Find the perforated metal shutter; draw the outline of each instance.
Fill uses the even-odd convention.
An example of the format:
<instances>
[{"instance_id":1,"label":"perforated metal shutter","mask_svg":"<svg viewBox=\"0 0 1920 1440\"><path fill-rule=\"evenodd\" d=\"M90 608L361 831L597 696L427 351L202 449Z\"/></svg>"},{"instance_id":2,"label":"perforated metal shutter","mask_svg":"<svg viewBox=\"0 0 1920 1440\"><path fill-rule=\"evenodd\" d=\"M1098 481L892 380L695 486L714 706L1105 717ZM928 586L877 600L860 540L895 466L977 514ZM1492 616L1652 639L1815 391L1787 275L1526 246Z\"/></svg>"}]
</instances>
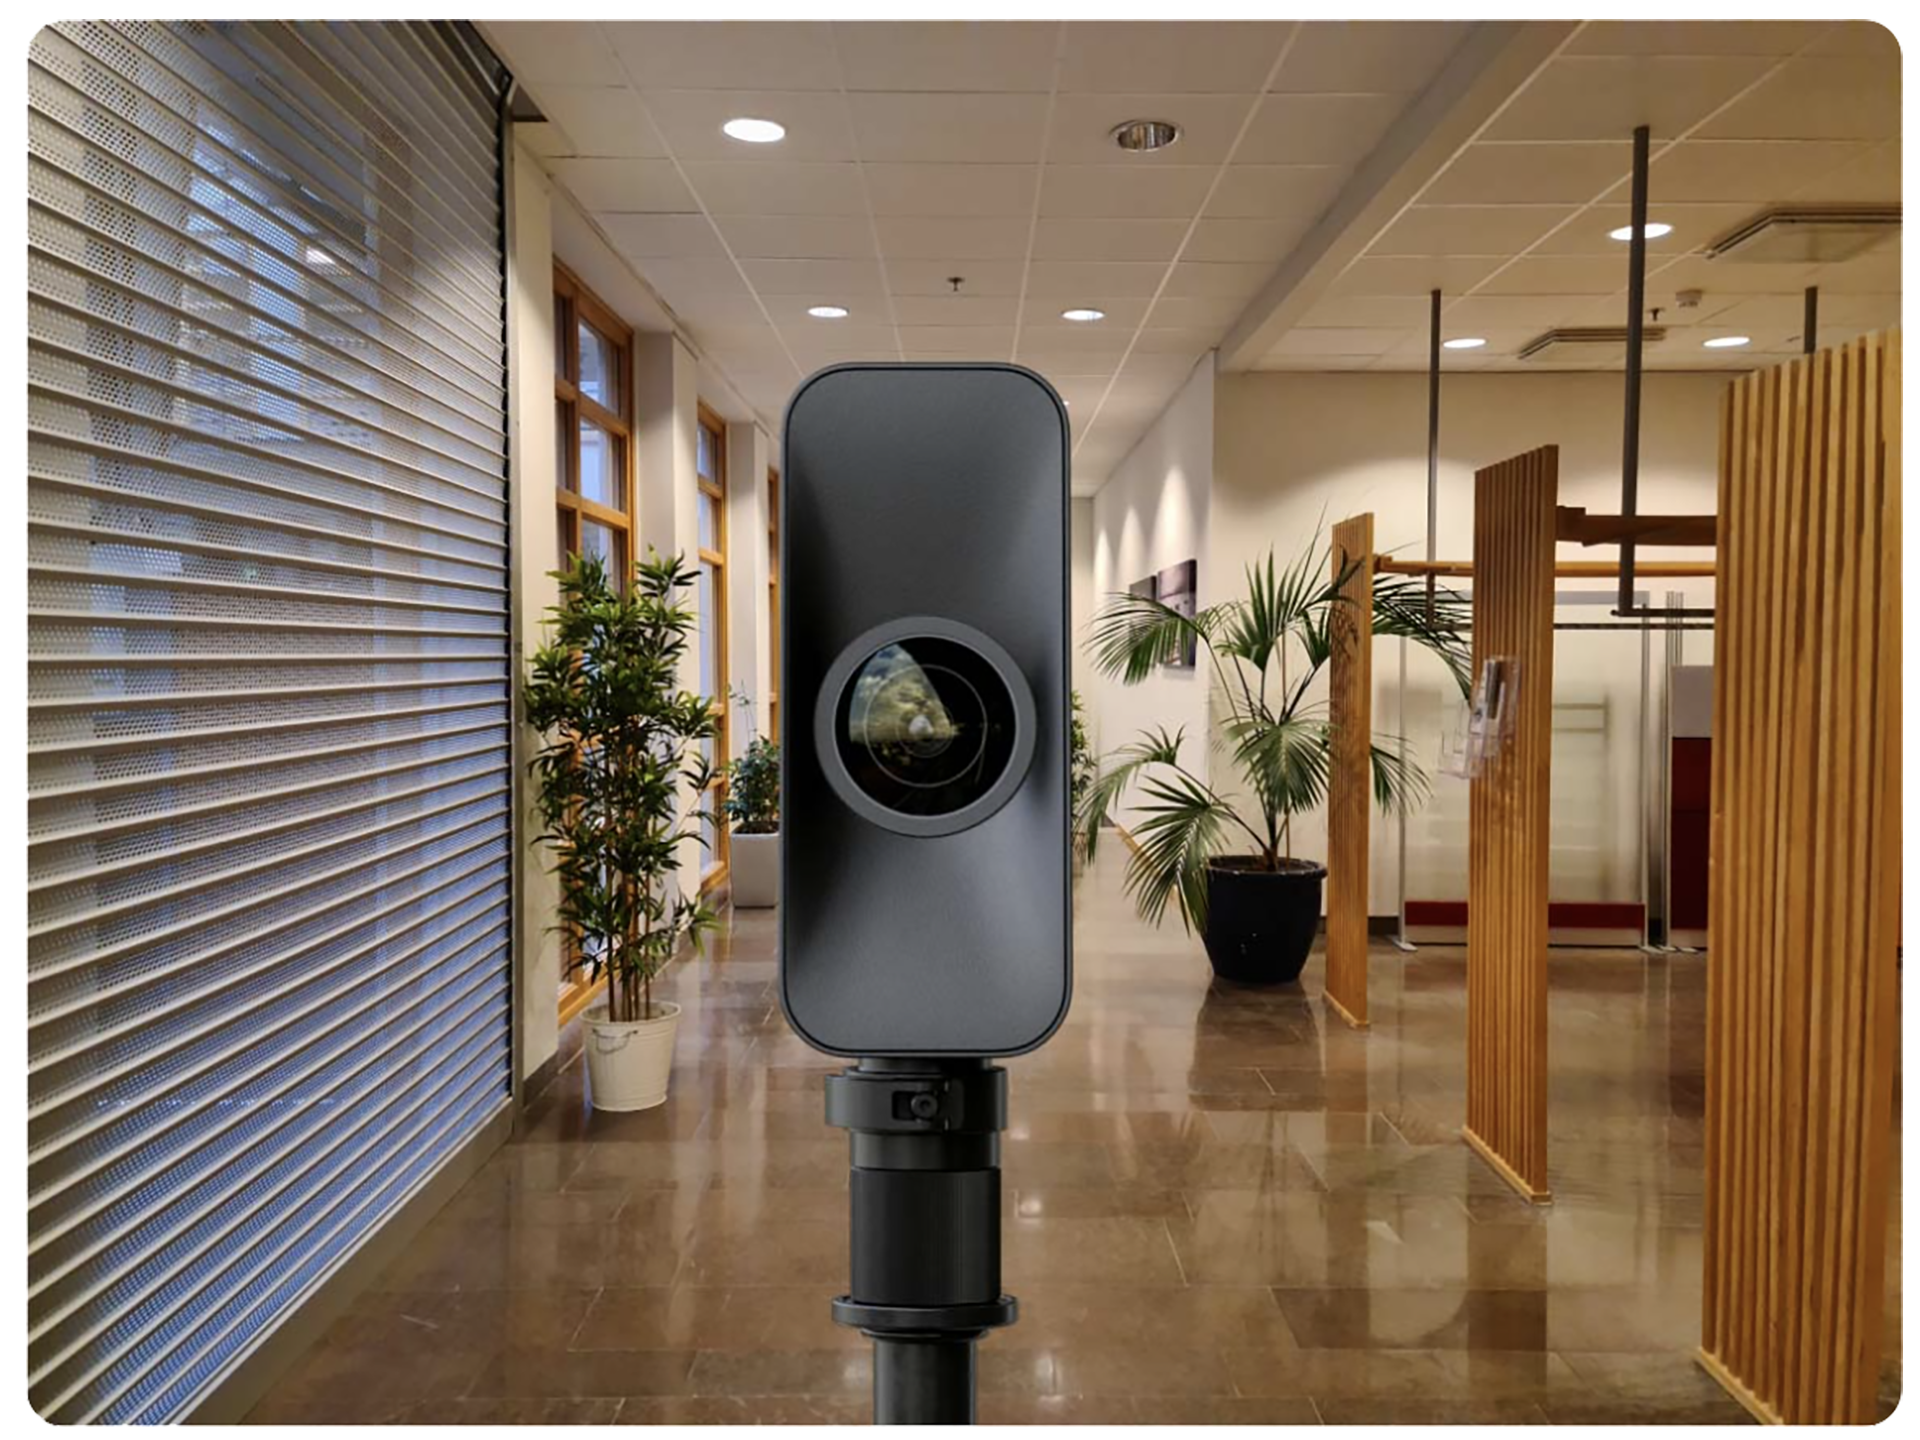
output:
<instances>
[{"instance_id":1,"label":"perforated metal shutter","mask_svg":"<svg viewBox=\"0 0 1920 1440\"><path fill-rule=\"evenodd\" d=\"M502 218L497 65L453 26L74 22L40 32L29 62L29 584L30 1394L39 1413L65 1421L161 1421L178 1416L509 1097L509 737Z\"/></svg>"}]
</instances>

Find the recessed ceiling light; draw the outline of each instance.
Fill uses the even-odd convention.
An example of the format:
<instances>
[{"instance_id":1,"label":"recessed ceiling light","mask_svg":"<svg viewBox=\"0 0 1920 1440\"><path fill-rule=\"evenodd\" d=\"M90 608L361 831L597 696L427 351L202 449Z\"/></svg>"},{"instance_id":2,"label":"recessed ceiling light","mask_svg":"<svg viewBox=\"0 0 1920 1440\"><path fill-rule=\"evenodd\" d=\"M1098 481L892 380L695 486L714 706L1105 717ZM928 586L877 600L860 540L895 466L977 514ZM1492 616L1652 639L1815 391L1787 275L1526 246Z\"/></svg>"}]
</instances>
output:
<instances>
[{"instance_id":1,"label":"recessed ceiling light","mask_svg":"<svg viewBox=\"0 0 1920 1440\"><path fill-rule=\"evenodd\" d=\"M1463 336L1449 339L1442 342L1444 348L1458 350L1467 350L1483 347L1487 342L1484 337Z\"/></svg>"},{"instance_id":2,"label":"recessed ceiling light","mask_svg":"<svg viewBox=\"0 0 1920 1440\"><path fill-rule=\"evenodd\" d=\"M1101 321L1105 318L1105 312L1097 308L1081 307L1070 308L1061 312L1061 319L1075 323L1089 323Z\"/></svg>"},{"instance_id":3,"label":"recessed ceiling light","mask_svg":"<svg viewBox=\"0 0 1920 1440\"><path fill-rule=\"evenodd\" d=\"M734 139L748 143L763 144L778 142L784 138L786 131L784 126L772 120L748 117L739 117L726 121L722 127L724 133Z\"/></svg>"},{"instance_id":4,"label":"recessed ceiling light","mask_svg":"<svg viewBox=\"0 0 1920 1440\"><path fill-rule=\"evenodd\" d=\"M1703 342L1704 348L1734 348L1744 346L1750 343L1750 337L1742 335L1730 335L1711 338Z\"/></svg>"},{"instance_id":5,"label":"recessed ceiling light","mask_svg":"<svg viewBox=\"0 0 1920 1440\"><path fill-rule=\"evenodd\" d=\"M1181 135L1180 127L1171 121L1146 119L1123 121L1109 133L1119 148L1129 152L1144 153L1163 149L1175 143Z\"/></svg>"},{"instance_id":6,"label":"recessed ceiling light","mask_svg":"<svg viewBox=\"0 0 1920 1440\"><path fill-rule=\"evenodd\" d=\"M807 313L814 318L833 320L845 318L850 314L847 308L835 305L818 305L809 308Z\"/></svg>"},{"instance_id":7,"label":"recessed ceiling light","mask_svg":"<svg viewBox=\"0 0 1920 1440\"><path fill-rule=\"evenodd\" d=\"M1669 223L1649 221L1645 227L1646 238L1650 240L1661 238L1671 233L1673 228ZM1633 236L1633 227L1629 224L1610 231L1610 238L1616 241L1630 241Z\"/></svg>"}]
</instances>

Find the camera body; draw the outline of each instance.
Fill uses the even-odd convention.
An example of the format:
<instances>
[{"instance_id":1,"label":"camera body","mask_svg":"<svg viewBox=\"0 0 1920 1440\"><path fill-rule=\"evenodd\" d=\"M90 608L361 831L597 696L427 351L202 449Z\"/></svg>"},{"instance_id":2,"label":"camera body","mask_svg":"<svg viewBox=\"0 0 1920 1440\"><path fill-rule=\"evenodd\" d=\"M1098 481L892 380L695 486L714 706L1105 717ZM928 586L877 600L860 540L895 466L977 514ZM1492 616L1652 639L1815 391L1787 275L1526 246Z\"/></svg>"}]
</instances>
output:
<instances>
[{"instance_id":1,"label":"camera body","mask_svg":"<svg viewBox=\"0 0 1920 1440\"><path fill-rule=\"evenodd\" d=\"M786 412L782 493L782 820L781 997L790 1024L817 1049L843 1056L981 1057L1017 1054L1041 1044L1064 1018L1070 993L1068 434L1064 406L1040 377L1010 364L856 364L823 369L799 387Z\"/></svg>"}]
</instances>

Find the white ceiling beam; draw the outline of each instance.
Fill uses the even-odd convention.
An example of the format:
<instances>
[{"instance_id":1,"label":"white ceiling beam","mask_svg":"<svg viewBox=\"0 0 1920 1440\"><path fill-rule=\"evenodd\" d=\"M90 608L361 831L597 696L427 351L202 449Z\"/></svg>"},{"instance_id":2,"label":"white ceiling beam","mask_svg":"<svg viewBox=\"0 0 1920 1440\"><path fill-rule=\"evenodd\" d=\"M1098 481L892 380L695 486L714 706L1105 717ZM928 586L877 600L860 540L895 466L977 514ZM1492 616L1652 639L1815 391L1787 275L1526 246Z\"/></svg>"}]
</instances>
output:
<instances>
[{"instance_id":1,"label":"white ceiling beam","mask_svg":"<svg viewBox=\"0 0 1920 1440\"><path fill-rule=\"evenodd\" d=\"M1219 365L1225 371L1246 371L1256 366L1330 284L1500 110L1580 27L1575 21L1478 22L1424 92L1405 109L1320 218L1248 306L1220 346Z\"/></svg>"}]
</instances>

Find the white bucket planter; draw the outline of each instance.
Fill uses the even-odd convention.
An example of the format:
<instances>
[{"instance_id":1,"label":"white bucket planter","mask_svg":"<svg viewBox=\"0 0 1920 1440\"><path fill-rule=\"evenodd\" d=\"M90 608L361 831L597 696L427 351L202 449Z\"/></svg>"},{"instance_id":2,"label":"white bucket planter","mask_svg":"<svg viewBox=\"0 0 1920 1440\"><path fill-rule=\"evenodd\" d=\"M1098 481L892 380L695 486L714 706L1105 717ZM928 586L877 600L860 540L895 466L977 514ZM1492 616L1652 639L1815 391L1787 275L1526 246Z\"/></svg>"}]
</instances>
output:
<instances>
[{"instance_id":1,"label":"white bucket planter","mask_svg":"<svg viewBox=\"0 0 1920 1440\"><path fill-rule=\"evenodd\" d=\"M588 1010L585 1017L587 1059L592 1103L596 1109L612 1112L637 1111L655 1107L665 1102L681 1008L670 1002L656 1002L654 1018L630 1022L612 1022L603 1003Z\"/></svg>"},{"instance_id":2,"label":"white bucket planter","mask_svg":"<svg viewBox=\"0 0 1920 1440\"><path fill-rule=\"evenodd\" d=\"M776 906L780 899L780 834L733 834L730 838L730 877L733 905L737 908L764 908Z\"/></svg>"}]
</instances>

